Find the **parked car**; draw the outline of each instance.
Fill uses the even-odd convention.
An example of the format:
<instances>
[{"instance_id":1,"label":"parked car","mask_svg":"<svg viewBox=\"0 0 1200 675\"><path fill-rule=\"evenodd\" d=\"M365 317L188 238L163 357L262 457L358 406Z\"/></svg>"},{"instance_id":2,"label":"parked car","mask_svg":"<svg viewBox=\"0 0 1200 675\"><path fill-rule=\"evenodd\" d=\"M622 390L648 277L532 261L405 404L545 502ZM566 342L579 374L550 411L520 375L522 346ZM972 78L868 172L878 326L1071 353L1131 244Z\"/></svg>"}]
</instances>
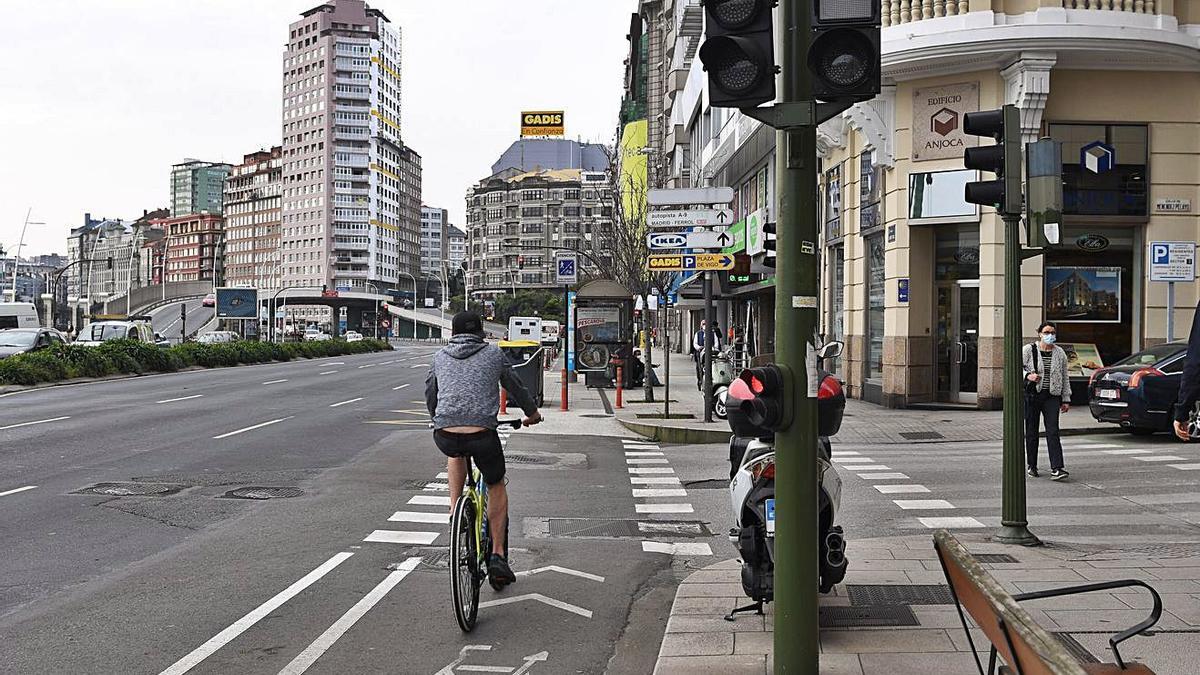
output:
<instances>
[{"instance_id":1,"label":"parked car","mask_svg":"<svg viewBox=\"0 0 1200 675\"><path fill-rule=\"evenodd\" d=\"M305 330L303 339L306 341L323 341L332 339L330 335L316 328L311 327Z\"/></svg>"},{"instance_id":2,"label":"parked car","mask_svg":"<svg viewBox=\"0 0 1200 675\"><path fill-rule=\"evenodd\" d=\"M202 299L202 307L215 307L216 302L216 298L215 293L209 293Z\"/></svg>"},{"instance_id":3,"label":"parked car","mask_svg":"<svg viewBox=\"0 0 1200 675\"><path fill-rule=\"evenodd\" d=\"M50 347L56 344L63 344L67 342L66 338L58 331L52 328L15 328L0 330L0 359L18 354L31 352Z\"/></svg>"},{"instance_id":4,"label":"parked car","mask_svg":"<svg viewBox=\"0 0 1200 675\"><path fill-rule=\"evenodd\" d=\"M206 344L230 343L240 339L239 333L232 331L222 331L218 330L202 334L197 339L197 343Z\"/></svg>"},{"instance_id":5,"label":"parked car","mask_svg":"<svg viewBox=\"0 0 1200 675\"><path fill-rule=\"evenodd\" d=\"M81 329L75 340L75 344L86 346L98 346L109 340L128 339L163 346L168 344L159 334L154 332L148 322L120 320L104 320L91 323Z\"/></svg>"},{"instance_id":6,"label":"parked car","mask_svg":"<svg viewBox=\"0 0 1200 675\"><path fill-rule=\"evenodd\" d=\"M365 338L362 334L356 331L347 331L344 337L347 342L356 342L361 341Z\"/></svg>"},{"instance_id":7,"label":"parked car","mask_svg":"<svg viewBox=\"0 0 1200 675\"><path fill-rule=\"evenodd\" d=\"M26 302L2 302L0 306L0 329L23 328L36 328L41 325L34 304Z\"/></svg>"},{"instance_id":8,"label":"parked car","mask_svg":"<svg viewBox=\"0 0 1200 675\"><path fill-rule=\"evenodd\" d=\"M1171 430L1174 406L1179 392L1181 374L1186 360L1187 342L1173 342L1155 346L1134 354L1112 366L1100 369L1093 374L1088 385L1089 410L1097 421L1117 424L1136 435L1147 435Z\"/></svg>"}]
</instances>

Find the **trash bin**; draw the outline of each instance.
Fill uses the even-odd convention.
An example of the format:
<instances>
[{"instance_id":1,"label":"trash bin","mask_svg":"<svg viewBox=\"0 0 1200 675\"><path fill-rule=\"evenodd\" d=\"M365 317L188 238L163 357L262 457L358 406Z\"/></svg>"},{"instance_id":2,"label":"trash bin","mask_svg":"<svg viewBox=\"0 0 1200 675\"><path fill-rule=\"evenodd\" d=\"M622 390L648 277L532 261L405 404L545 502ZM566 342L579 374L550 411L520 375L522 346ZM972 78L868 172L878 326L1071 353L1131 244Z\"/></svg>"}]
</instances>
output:
<instances>
[{"instance_id":1,"label":"trash bin","mask_svg":"<svg viewBox=\"0 0 1200 675\"><path fill-rule=\"evenodd\" d=\"M533 396L539 406L544 405L543 372L543 348L537 340L512 340L510 341L501 341L497 344L510 361L514 370L523 383Z\"/></svg>"}]
</instances>

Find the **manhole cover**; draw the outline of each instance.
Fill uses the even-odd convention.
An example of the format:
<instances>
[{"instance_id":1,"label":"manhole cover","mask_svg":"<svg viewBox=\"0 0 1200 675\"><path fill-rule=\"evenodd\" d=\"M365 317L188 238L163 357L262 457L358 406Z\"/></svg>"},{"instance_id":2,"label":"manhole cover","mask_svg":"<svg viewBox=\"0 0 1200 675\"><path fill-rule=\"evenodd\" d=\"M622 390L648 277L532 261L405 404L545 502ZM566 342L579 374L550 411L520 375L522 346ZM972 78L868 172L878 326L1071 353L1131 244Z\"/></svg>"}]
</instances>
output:
<instances>
[{"instance_id":1,"label":"manhole cover","mask_svg":"<svg viewBox=\"0 0 1200 675\"><path fill-rule=\"evenodd\" d=\"M449 568L450 554L446 547L430 547L426 548L407 549L404 555L406 558L418 556L422 559L414 571L430 571L443 572ZM387 570L394 571L402 568L404 562L396 562L386 566Z\"/></svg>"},{"instance_id":2,"label":"manhole cover","mask_svg":"<svg viewBox=\"0 0 1200 675\"><path fill-rule=\"evenodd\" d=\"M296 487L255 487L240 488L227 492L224 496L230 498L263 500L267 499L288 498L300 496L304 494L302 490Z\"/></svg>"},{"instance_id":3,"label":"manhole cover","mask_svg":"<svg viewBox=\"0 0 1200 675\"><path fill-rule=\"evenodd\" d=\"M853 607L901 606L908 605L933 605L954 604L954 599L947 585L881 585L851 584L845 587Z\"/></svg>"},{"instance_id":4,"label":"manhole cover","mask_svg":"<svg viewBox=\"0 0 1200 675\"><path fill-rule=\"evenodd\" d=\"M533 464L546 465L555 463L554 458L548 456L516 453L505 453L504 457L506 462L521 464Z\"/></svg>"},{"instance_id":5,"label":"manhole cover","mask_svg":"<svg viewBox=\"0 0 1200 675\"><path fill-rule=\"evenodd\" d=\"M1082 663L1100 663L1099 659L1095 657L1092 653L1070 634L1062 632L1052 632L1052 634L1076 659Z\"/></svg>"},{"instance_id":6,"label":"manhole cover","mask_svg":"<svg viewBox=\"0 0 1200 675\"><path fill-rule=\"evenodd\" d=\"M663 537L678 537L691 538L712 536L704 524L698 521L654 521L640 522L636 520L622 519L550 518L548 522L548 532L549 536L582 538L593 537L615 538L652 536Z\"/></svg>"},{"instance_id":7,"label":"manhole cover","mask_svg":"<svg viewBox=\"0 0 1200 675\"><path fill-rule=\"evenodd\" d=\"M907 440L931 440L944 439L944 436L938 432L900 432L899 435Z\"/></svg>"},{"instance_id":8,"label":"manhole cover","mask_svg":"<svg viewBox=\"0 0 1200 675\"><path fill-rule=\"evenodd\" d=\"M121 497L126 496L163 496L176 493L188 486L175 484L127 482L107 482L98 484L76 491L75 494L96 494Z\"/></svg>"},{"instance_id":9,"label":"manhole cover","mask_svg":"<svg viewBox=\"0 0 1200 675\"><path fill-rule=\"evenodd\" d=\"M400 482L403 489L422 490L428 486L435 485L446 486L446 479L440 479L438 480L412 480Z\"/></svg>"},{"instance_id":10,"label":"manhole cover","mask_svg":"<svg viewBox=\"0 0 1200 675\"><path fill-rule=\"evenodd\" d=\"M902 626L918 626L919 622L909 607L902 605L886 605L884 606L820 606L819 611L819 626L829 628L879 627Z\"/></svg>"},{"instance_id":11,"label":"manhole cover","mask_svg":"<svg viewBox=\"0 0 1200 675\"><path fill-rule=\"evenodd\" d=\"M993 564L998 563L1019 563L1018 559L1009 554L971 554L979 563L989 563Z\"/></svg>"},{"instance_id":12,"label":"manhole cover","mask_svg":"<svg viewBox=\"0 0 1200 675\"><path fill-rule=\"evenodd\" d=\"M706 480L687 481L683 482L684 487L690 489L728 489L731 481L724 479L704 479Z\"/></svg>"}]
</instances>

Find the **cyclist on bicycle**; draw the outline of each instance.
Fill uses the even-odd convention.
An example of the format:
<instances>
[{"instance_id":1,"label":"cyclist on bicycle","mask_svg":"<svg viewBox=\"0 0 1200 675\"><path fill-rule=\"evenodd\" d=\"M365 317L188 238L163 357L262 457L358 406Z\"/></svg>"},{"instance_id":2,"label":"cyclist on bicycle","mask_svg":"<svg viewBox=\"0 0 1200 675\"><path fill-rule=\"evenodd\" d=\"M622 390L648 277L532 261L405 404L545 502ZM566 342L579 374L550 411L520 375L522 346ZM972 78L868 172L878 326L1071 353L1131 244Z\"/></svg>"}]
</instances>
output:
<instances>
[{"instance_id":1,"label":"cyclist on bicycle","mask_svg":"<svg viewBox=\"0 0 1200 675\"><path fill-rule=\"evenodd\" d=\"M481 317L473 312L460 312L452 318L452 337L449 343L435 354L426 382L426 403L433 421L435 445L448 457L447 470L451 505L455 504L462 492L466 476L466 457L471 456L488 486L488 518L492 532L492 551L488 558L488 573L493 585L499 588L516 580L504 554L506 545L508 499L504 483L505 465L501 443L496 431L499 406L498 383L527 415L522 424L533 425L542 420L533 397L513 370L507 358L497 346L485 343Z\"/></svg>"}]
</instances>

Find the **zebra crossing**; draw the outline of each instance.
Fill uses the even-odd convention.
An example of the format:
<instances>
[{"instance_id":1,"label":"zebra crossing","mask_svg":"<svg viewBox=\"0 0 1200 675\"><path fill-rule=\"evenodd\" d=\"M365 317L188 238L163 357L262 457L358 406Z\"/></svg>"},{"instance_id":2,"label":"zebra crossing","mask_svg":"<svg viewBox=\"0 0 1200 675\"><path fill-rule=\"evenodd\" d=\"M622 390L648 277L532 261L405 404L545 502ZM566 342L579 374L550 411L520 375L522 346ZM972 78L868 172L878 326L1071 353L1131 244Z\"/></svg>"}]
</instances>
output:
<instances>
[{"instance_id":1,"label":"zebra crossing","mask_svg":"<svg viewBox=\"0 0 1200 675\"><path fill-rule=\"evenodd\" d=\"M621 439L630 483L631 494L636 499L635 512L640 516L645 516L651 520L637 523L641 532L667 534L673 529L673 524L665 521L694 513L693 504L678 500L688 496L665 455L657 443L641 439ZM663 541L664 537L642 540L642 552L657 553L675 556L711 556L712 552L710 545L704 542L674 541Z\"/></svg>"}]
</instances>

